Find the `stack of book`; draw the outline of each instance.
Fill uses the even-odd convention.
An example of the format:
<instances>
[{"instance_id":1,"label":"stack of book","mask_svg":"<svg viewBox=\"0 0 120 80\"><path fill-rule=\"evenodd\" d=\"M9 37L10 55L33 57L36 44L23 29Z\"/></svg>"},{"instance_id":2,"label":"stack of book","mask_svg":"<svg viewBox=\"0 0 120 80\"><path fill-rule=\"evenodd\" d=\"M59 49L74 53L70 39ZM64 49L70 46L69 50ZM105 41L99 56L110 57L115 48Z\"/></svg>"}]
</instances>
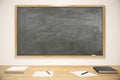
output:
<instances>
[{"instance_id":1,"label":"stack of book","mask_svg":"<svg viewBox=\"0 0 120 80\"><path fill-rule=\"evenodd\" d=\"M117 72L118 71L113 68L109 66L94 66L93 69L99 73L104 74L116 74Z\"/></svg>"},{"instance_id":2,"label":"stack of book","mask_svg":"<svg viewBox=\"0 0 120 80\"><path fill-rule=\"evenodd\" d=\"M6 70L5 71L6 74L14 74L18 73L19 74L23 74L28 67L26 66L22 67L24 66L21 67L17 66L18 67L14 66L16 67L11 67Z\"/></svg>"}]
</instances>

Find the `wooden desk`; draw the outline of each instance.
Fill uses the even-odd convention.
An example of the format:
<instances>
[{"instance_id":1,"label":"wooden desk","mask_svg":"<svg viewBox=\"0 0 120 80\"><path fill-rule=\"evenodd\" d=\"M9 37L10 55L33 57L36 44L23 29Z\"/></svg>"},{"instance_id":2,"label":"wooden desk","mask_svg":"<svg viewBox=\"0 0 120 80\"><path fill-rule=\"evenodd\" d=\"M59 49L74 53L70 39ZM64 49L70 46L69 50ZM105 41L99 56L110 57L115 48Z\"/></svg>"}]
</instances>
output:
<instances>
[{"instance_id":1,"label":"wooden desk","mask_svg":"<svg viewBox=\"0 0 120 80\"><path fill-rule=\"evenodd\" d=\"M31 66L26 70L24 74L5 74L4 71L11 66L0 66L0 80L120 80L120 66L111 66L114 68L118 70L118 74L99 74L94 70L93 70L92 66ZM91 77L82 77L82 78L77 76L70 73L70 71L77 71L79 70L87 70L96 74L97 74L97 76ZM33 73L36 71L42 71L40 70L44 71L42 70L54 71L54 76L52 77L46 77L36 78L32 77Z\"/></svg>"}]
</instances>

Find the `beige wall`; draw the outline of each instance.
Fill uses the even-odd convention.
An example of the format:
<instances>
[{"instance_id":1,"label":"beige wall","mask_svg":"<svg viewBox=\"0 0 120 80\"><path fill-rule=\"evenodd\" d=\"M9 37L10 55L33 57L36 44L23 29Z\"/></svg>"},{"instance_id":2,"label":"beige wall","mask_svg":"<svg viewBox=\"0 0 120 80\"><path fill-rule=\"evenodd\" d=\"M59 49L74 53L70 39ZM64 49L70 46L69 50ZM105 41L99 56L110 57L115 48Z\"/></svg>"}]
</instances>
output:
<instances>
[{"instance_id":1,"label":"beige wall","mask_svg":"<svg viewBox=\"0 0 120 80\"><path fill-rule=\"evenodd\" d=\"M0 65L120 65L120 0L0 0ZM47 59L43 58L42 59L38 58L28 59L15 58L14 52L15 50L14 46L15 42L14 37L15 32L14 29L14 9L15 5L22 5L20 4L29 5L57 5L61 6L68 5L106 5L106 58L104 59L90 59L84 58L86 59L75 58L77 59L69 58L70 59L62 58L56 58L52 59L48 58Z\"/></svg>"}]
</instances>

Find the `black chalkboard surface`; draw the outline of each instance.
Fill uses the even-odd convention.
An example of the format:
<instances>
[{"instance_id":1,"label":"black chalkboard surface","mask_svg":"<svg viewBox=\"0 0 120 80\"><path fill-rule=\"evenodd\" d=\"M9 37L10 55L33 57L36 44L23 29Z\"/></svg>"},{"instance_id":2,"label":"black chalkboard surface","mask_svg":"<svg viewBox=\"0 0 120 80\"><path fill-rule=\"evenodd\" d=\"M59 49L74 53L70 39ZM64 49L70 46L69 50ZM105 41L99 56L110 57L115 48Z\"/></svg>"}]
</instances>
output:
<instances>
[{"instance_id":1,"label":"black chalkboard surface","mask_svg":"<svg viewBox=\"0 0 120 80\"><path fill-rule=\"evenodd\" d=\"M103 36L104 30L104 20L103 15L104 11L102 6L98 7L53 7L25 6L17 6L16 9L16 19L17 25L16 23L17 33L17 54L18 56L25 55L23 56L29 55L27 56L34 55L38 55L36 56L45 55L78 55L78 56L82 55L89 56L94 55L98 55L102 56L104 51L103 46L104 40Z\"/></svg>"}]
</instances>

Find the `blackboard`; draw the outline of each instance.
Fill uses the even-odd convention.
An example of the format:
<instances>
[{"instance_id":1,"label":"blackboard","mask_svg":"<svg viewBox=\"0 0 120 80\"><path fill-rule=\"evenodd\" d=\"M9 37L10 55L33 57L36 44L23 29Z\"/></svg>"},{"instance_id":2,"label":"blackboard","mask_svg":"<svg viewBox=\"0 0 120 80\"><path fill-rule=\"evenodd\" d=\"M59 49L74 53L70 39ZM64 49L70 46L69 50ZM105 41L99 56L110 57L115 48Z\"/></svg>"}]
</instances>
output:
<instances>
[{"instance_id":1,"label":"blackboard","mask_svg":"<svg viewBox=\"0 0 120 80\"><path fill-rule=\"evenodd\" d=\"M104 52L104 7L102 6L91 6L85 7L87 6L79 7L54 7L28 6L16 6L16 19L17 43L17 56L29 56L33 55L37 56L46 55L48 56L53 55L63 56L67 55L71 56L75 55L80 56L89 56L94 55L103 56Z\"/></svg>"}]
</instances>

